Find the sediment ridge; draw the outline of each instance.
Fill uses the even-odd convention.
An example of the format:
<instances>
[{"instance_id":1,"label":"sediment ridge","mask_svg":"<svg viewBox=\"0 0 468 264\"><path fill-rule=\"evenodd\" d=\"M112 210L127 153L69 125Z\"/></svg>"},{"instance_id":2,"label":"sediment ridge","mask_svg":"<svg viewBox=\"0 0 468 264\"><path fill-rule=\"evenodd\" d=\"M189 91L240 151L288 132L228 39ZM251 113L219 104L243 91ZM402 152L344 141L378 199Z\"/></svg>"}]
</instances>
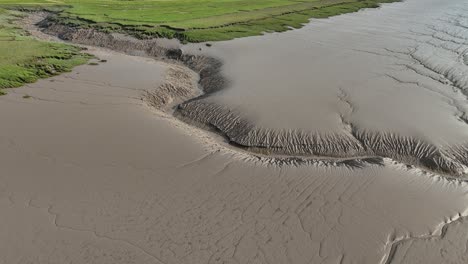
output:
<instances>
[{"instance_id":1,"label":"sediment ridge","mask_svg":"<svg viewBox=\"0 0 468 264\"><path fill-rule=\"evenodd\" d=\"M239 112L222 105L206 100L213 94L229 87L229 81L222 74L222 61L216 58L202 55L185 54L178 43L167 43L160 39L138 39L120 34L113 34L96 31L95 29L82 29L58 23L56 19L49 19L54 14L49 14L36 25L44 32L73 43L103 47L133 55L151 57L173 63L179 67L170 74L165 84L153 91L148 91L144 96L151 105L162 110L171 110L176 117L188 123L214 131L223 136L230 144L252 152L268 155L283 155L295 157L311 157L347 159L363 157L372 157L389 158L405 164L412 165L452 176L464 176L468 171L468 144L453 146L441 147L417 138L402 136L397 133L370 131L358 127L354 124L347 123L348 131L332 134L326 134L290 129L281 131L259 127ZM198 87L188 79L194 79L193 73L198 75ZM183 67L191 70L184 72Z\"/></svg>"}]
</instances>

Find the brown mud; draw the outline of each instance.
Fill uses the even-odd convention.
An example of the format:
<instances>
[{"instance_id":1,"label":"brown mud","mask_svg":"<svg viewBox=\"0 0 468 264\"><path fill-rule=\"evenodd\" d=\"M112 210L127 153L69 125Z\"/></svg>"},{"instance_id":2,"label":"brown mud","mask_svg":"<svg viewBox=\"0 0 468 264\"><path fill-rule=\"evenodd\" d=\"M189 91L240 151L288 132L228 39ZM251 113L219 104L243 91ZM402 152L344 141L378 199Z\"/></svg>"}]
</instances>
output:
<instances>
[{"instance_id":1,"label":"brown mud","mask_svg":"<svg viewBox=\"0 0 468 264\"><path fill-rule=\"evenodd\" d=\"M141 40L119 34L109 34L90 29L83 29L57 24L57 20L45 18L37 24L44 32L69 42L106 48L132 55L151 57L187 67L198 75L198 86L202 92L197 92L191 79L197 79L188 71L173 71L169 81L158 89L147 93L146 97L152 105L158 108L176 109L173 115L191 124L208 129L220 134L232 145L246 150L265 155L282 155L306 158L313 157L347 159L363 157L388 157L400 162L455 176L464 176L468 167L468 146L463 143L445 146L439 146L422 138L391 132L368 130L349 120L342 120L348 131L324 132L292 128L276 129L262 128L239 110L208 100L212 95L229 87L229 80L223 73L223 62L215 56L200 54L194 55L184 52L180 44L173 41L154 39ZM346 92L338 98L348 104L351 109L355 106L346 100ZM418 54L411 54L416 59Z\"/></svg>"}]
</instances>

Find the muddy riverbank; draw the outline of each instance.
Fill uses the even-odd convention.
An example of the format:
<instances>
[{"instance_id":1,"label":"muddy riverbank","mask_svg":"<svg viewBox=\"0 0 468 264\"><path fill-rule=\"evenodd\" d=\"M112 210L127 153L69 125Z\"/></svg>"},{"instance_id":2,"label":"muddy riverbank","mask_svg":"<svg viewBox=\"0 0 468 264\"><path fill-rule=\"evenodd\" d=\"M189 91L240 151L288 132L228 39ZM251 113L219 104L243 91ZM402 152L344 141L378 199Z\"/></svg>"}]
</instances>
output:
<instances>
[{"instance_id":1,"label":"muddy riverbank","mask_svg":"<svg viewBox=\"0 0 468 264\"><path fill-rule=\"evenodd\" d=\"M308 56L314 56L320 52L305 53L299 52L300 59L292 52L288 60L260 68L290 74L282 80L291 80L278 87L280 80L267 86L263 84L253 84L259 91L257 95L265 94L262 99L252 96L248 99L236 102L239 92L253 85L247 83L241 89L233 88L228 91L212 95L235 85L230 85L228 80L240 80L257 81L238 76L228 78L223 70L223 63L229 63L240 59L231 58L228 51L221 55L218 50L225 50L225 46L231 46L231 50L236 50L236 41L218 44L213 48L207 48L202 45L191 47L183 47L175 41L159 40L140 40L117 34L108 34L89 29L80 29L58 24L55 19L44 18L38 25L45 32L74 43L104 47L134 55L149 56L185 66L199 75L199 86L204 94L190 93L197 88L177 88L173 85L158 90L158 94L149 97L157 107L172 98L179 97L171 107L176 106L175 115L188 123L211 130L222 135L233 146L264 155L280 155L332 159L346 159L370 157L388 157L401 162L450 175L461 176L465 174L468 162L467 155L466 136L456 131L461 131L457 120L449 126L457 125L445 135L438 132L433 136L421 137L419 130L422 124L407 125L422 120L416 117L404 120L405 123L388 126L384 123L382 128L368 127L361 120L373 119L372 127L380 123L383 118L376 114L369 116L369 112L356 111L364 104L376 104L379 99L368 94L375 93L374 89L361 91L365 99L373 101L359 103L351 101L348 89L340 86L323 89L304 89L309 82L307 77L302 82L296 75L308 67L300 65L297 69L288 66L290 70L280 69L290 61L306 64L311 61ZM263 61L260 57L272 59L283 53L282 48L290 49L295 39L288 36L295 33L287 33L283 35L273 35L257 39L238 40L238 42L251 42L248 46L260 55L245 57L249 60ZM397 77L382 73L377 82L384 80L385 86L392 87L411 85L411 81L406 84ZM291 83L301 91L312 94L300 98L312 98L310 102L298 100L294 90L286 89ZM457 107L458 119L463 120L464 113L456 100L450 96L449 107ZM434 134L436 128L429 126L441 121L439 120L425 124L424 132ZM415 52L401 52L401 56L408 55L409 59L416 57ZM417 65L403 65L416 73ZM275 103L261 103L267 99L276 97ZM363 64L370 62L375 63L375 58L365 58ZM286 102L293 95L299 102ZM281 117L265 123L269 116ZM393 104L404 98L394 97L391 102ZM458 83L456 80L446 82L441 79L442 84ZM368 51L367 55L378 56L377 52ZM390 32L386 38L395 38L394 32ZM316 85L331 86L315 80ZM293 105L302 105L301 109L290 108ZM413 97L427 96L426 91ZM378 61L380 67L391 67ZM433 138L441 138L443 143L434 141ZM272 125L281 119L281 126ZM354 52L361 56L364 51L358 52L355 48ZM246 61L247 65L254 65L253 61ZM303 124L313 124L313 128L309 128ZM436 103L439 98L428 98ZM411 126L415 126L419 128L413 132ZM427 112L419 110L422 114L434 111L433 109ZM274 45L262 45L266 41ZM393 57L392 53L382 56ZM255 105L255 111L248 110ZM305 113L309 113L308 118L303 117ZM446 127L449 123L437 125ZM423 69L431 69L426 64ZM248 67L241 66L237 69L244 69ZM310 30L307 26L302 32ZM255 46L262 47L260 52ZM455 137L460 139L449 142ZM415 104L411 101L403 104ZM279 114L276 109L283 109ZM448 113L449 117L457 114ZM359 115L368 116L360 119ZM183 53L183 49L191 51ZM313 121L305 121L311 117Z\"/></svg>"},{"instance_id":2,"label":"muddy riverbank","mask_svg":"<svg viewBox=\"0 0 468 264\"><path fill-rule=\"evenodd\" d=\"M395 22L399 16L410 17L425 0L409 1L326 20L315 21L301 30L218 43L209 48L202 44L179 47L177 43L151 40L144 44L120 35L102 35L98 32L75 31L68 37L81 36L90 53L96 57L95 64L77 67L72 72L12 90L8 95L0 97L0 118L2 125L0 140L0 199L1 223L0 262L11 263L166 263L424 263L463 262L468 198L468 187L465 180L423 169L437 159L435 170L441 170L443 163L455 164L455 172L464 167L464 96L459 87L442 81L429 74L414 81L416 70L400 71L409 67L419 70L421 66L408 63L406 53L382 53L383 44L395 45L395 34L403 28L400 24L384 28L380 23L369 27L369 21ZM244 127L246 135L234 134L249 141L256 152L234 148L216 135L197 126L221 122L223 130L235 132ZM434 8L421 15L435 17L446 11L462 10L463 2L430 0ZM379 131L367 133L372 149L355 138L351 131ZM194 126L184 118L217 118ZM294 146L294 154L278 156L283 145ZM222 90L202 91L205 84L226 85ZM438 252L449 252L429 258L428 247ZM179 59L190 55L193 68ZM117 45L116 51L95 47ZM318 150L301 153L299 149L312 147ZM385 68L393 78L380 75ZM375 38L376 31L390 35ZM439 43L442 50L452 46ZM278 52L276 45L288 47ZM305 137L313 143L303 145ZM406 63L399 66L400 55Z\"/></svg>"}]
</instances>

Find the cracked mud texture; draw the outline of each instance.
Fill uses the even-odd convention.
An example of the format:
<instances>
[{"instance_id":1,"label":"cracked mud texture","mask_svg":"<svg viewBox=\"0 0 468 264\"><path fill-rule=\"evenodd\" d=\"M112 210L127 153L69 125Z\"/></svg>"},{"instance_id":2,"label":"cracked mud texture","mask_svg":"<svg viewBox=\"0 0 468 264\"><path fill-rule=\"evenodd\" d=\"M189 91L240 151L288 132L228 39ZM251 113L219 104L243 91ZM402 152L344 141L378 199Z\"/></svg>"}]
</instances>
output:
<instances>
[{"instance_id":1,"label":"cracked mud texture","mask_svg":"<svg viewBox=\"0 0 468 264\"><path fill-rule=\"evenodd\" d=\"M392 256L387 263L410 263L414 264L433 263L445 263L449 264L466 263L468 262L468 254L467 250L468 244L468 232L466 232L468 226L468 222L467 218L461 218L453 222L444 226L440 235L417 238L408 238L397 243L393 246ZM420 253L424 251L424 255Z\"/></svg>"}]
</instances>

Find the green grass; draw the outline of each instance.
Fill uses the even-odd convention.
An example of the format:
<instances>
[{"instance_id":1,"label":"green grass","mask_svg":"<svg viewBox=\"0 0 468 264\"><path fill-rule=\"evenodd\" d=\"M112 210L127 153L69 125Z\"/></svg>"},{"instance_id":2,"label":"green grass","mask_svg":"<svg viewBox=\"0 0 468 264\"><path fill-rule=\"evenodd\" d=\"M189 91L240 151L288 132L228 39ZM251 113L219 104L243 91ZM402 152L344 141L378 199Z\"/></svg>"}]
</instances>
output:
<instances>
[{"instance_id":1,"label":"green grass","mask_svg":"<svg viewBox=\"0 0 468 264\"><path fill-rule=\"evenodd\" d=\"M394 2L398 0L0 0L0 6L12 7L28 9L44 9L56 11L62 11L57 19L63 23L83 27L91 27L110 32L123 32L130 33L139 37L160 37L177 38L185 42L215 41L262 34L269 31L283 31L300 27L311 18L321 18L356 11L362 8L377 7L380 2Z\"/></svg>"},{"instance_id":2,"label":"green grass","mask_svg":"<svg viewBox=\"0 0 468 264\"><path fill-rule=\"evenodd\" d=\"M63 44L44 42L36 40L26 34L26 32L14 25L13 20L20 18L21 14L17 12L5 10L0 8L0 95L5 94L4 88L9 88L18 87L27 83L33 82L39 79L55 75L64 72L70 71L74 66L85 63L89 59L89 55L82 54L79 48Z\"/></svg>"}]
</instances>

